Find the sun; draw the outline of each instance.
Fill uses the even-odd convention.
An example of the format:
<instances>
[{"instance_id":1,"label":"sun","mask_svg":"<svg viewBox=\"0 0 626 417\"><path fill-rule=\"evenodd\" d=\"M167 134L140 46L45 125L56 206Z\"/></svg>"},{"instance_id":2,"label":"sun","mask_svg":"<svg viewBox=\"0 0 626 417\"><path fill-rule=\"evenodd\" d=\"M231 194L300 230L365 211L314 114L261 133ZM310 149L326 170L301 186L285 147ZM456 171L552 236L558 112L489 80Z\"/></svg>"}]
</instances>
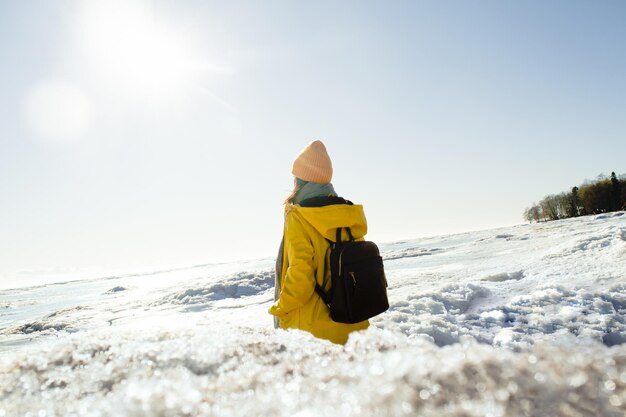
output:
<instances>
[{"instance_id":1,"label":"sun","mask_svg":"<svg viewBox=\"0 0 626 417\"><path fill-rule=\"evenodd\" d=\"M201 65L198 60L198 54L193 51L192 42L182 30L158 15L155 4L137 0L124 0L122 1L89 1L81 3L80 18L80 41L90 72L105 89L112 89L129 97L154 100L165 100L185 90L193 80L194 74Z\"/></svg>"}]
</instances>

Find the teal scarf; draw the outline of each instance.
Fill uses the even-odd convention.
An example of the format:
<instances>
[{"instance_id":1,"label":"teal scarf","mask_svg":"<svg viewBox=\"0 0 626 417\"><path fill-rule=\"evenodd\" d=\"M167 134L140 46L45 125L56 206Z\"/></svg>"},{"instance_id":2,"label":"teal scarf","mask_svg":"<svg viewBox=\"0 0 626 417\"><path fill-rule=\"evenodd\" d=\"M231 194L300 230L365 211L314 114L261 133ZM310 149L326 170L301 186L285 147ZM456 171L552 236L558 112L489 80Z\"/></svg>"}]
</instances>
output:
<instances>
[{"instance_id":1,"label":"teal scarf","mask_svg":"<svg viewBox=\"0 0 626 417\"><path fill-rule=\"evenodd\" d=\"M335 196L337 195L332 184L322 184L311 182L306 182L298 179L298 185L301 187L294 197L293 204L299 204L303 201L307 199L315 197L328 196Z\"/></svg>"}]
</instances>

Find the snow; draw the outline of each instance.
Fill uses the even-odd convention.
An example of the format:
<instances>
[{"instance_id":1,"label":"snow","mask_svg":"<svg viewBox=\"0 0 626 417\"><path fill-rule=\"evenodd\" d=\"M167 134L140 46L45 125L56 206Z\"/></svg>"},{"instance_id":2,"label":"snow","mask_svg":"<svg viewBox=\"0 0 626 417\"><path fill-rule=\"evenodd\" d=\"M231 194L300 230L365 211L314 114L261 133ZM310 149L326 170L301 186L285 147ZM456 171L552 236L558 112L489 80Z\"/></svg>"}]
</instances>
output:
<instances>
[{"instance_id":1,"label":"snow","mask_svg":"<svg viewBox=\"0 0 626 417\"><path fill-rule=\"evenodd\" d=\"M433 416L625 416L626 407L626 216L619 212L553 222L380 244L389 284L390 310L372 320L370 330L353 334L345 346L334 345L303 332L275 330L267 310L273 299L273 259L211 265L0 290L0 416Z\"/></svg>"}]
</instances>

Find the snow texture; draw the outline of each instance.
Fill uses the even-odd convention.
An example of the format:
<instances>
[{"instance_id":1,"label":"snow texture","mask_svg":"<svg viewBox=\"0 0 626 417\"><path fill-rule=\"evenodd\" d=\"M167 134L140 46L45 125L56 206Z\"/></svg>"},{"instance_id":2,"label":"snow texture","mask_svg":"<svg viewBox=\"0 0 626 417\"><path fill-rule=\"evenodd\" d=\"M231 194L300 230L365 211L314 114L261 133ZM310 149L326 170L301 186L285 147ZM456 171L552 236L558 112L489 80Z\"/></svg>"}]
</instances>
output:
<instances>
[{"instance_id":1,"label":"snow texture","mask_svg":"<svg viewBox=\"0 0 626 417\"><path fill-rule=\"evenodd\" d=\"M272 259L197 267L0 291L0 416L403 416L626 416L626 215L615 213L562 221L381 244L389 286L390 310L372 320L369 330L352 334L346 346L335 345L300 331L274 330L267 310L272 301L274 277Z\"/></svg>"}]
</instances>

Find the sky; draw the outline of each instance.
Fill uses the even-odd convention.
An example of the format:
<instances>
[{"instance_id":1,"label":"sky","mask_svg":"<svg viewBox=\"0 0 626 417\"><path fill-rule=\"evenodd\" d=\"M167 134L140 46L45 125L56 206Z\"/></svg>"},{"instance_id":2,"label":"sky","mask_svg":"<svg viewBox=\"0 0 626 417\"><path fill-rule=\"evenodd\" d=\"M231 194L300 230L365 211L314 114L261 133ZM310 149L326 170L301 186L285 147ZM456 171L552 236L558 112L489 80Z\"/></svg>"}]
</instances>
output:
<instances>
[{"instance_id":1,"label":"sky","mask_svg":"<svg viewBox=\"0 0 626 417\"><path fill-rule=\"evenodd\" d=\"M0 0L0 279L5 283L53 274L61 276L153 269L274 256L282 235L282 201L292 188L291 164L296 155L313 139L324 141L334 165L333 184L339 194L365 207L371 241L384 242L522 224L524 209L549 194L558 193L612 171L626 174L626 3L619 1L395 1L296 2L284 1L165 1L161 0L89 1Z\"/></svg>"}]
</instances>

